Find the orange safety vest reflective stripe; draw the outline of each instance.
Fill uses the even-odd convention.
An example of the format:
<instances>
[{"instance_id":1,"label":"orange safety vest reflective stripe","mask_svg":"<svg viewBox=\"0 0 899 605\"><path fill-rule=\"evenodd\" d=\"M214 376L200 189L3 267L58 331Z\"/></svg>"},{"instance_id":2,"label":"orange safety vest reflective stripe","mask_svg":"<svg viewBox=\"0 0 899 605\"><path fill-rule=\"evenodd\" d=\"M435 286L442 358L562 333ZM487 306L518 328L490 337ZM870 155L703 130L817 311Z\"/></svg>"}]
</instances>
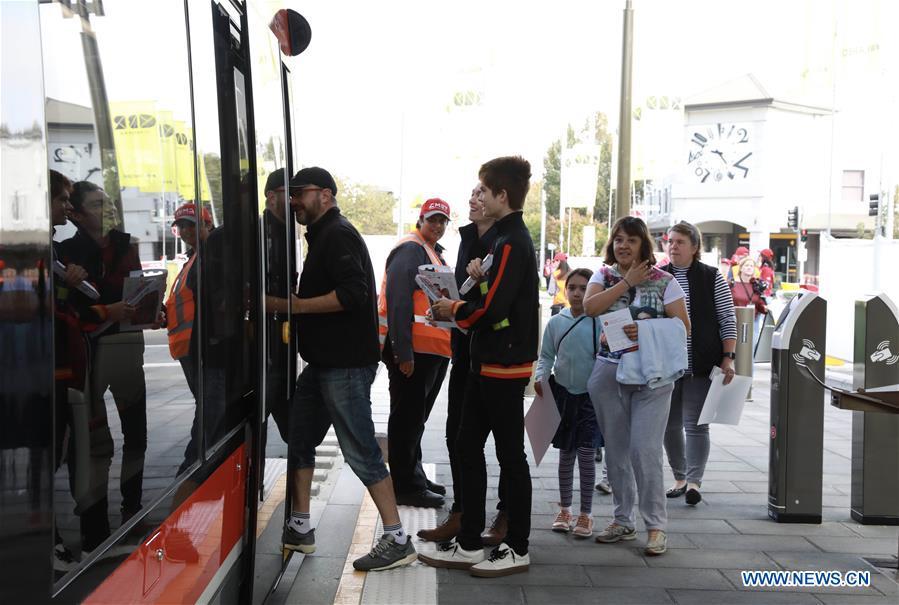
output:
<instances>
[{"instance_id":1,"label":"orange safety vest reflective stripe","mask_svg":"<svg viewBox=\"0 0 899 605\"><path fill-rule=\"evenodd\" d=\"M166 302L167 325L169 348L173 359L181 359L189 354L191 337L195 316L195 299L193 291L187 286L187 276L197 256L196 252L183 266L173 284Z\"/></svg>"},{"instance_id":2,"label":"orange safety vest reflective stripe","mask_svg":"<svg viewBox=\"0 0 899 605\"><path fill-rule=\"evenodd\" d=\"M412 324L412 343L413 351L417 353L431 354L451 358L451 338L449 329L432 326L425 323L425 318L430 307L430 302L426 294L420 289L416 289L413 294L413 308L414 320ZM386 285L387 273L385 268L378 299L379 329L379 340L382 351L388 335L388 316L386 294ZM411 241L418 243L426 252L432 264L441 265L445 264L435 250L416 232L407 235L398 241L394 248Z\"/></svg>"}]
</instances>

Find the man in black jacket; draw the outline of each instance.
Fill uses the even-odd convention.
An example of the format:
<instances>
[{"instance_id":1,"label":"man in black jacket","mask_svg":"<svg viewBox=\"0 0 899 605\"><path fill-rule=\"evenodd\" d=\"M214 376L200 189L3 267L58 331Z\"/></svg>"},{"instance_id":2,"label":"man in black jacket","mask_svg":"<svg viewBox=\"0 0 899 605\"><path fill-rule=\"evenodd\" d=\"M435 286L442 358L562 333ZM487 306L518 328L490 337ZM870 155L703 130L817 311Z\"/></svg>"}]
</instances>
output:
<instances>
[{"instance_id":1,"label":"man in black jacket","mask_svg":"<svg viewBox=\"0 0 899 605\"><path fill-rule=\"evenodd\" d=\"M382 518L385 533L370 553L354 561L354 568L363 571L381 570L409 564L416 559L416 552L400 521L391 480L375 437L371 411L370 391L380 357L374 273L366 246L357 230L340 212L335 199L337 187L333 177L325 169L313 167L300 170L290 182L290 202L299 223L307 226L306 238L309 246L296 297L291 300L301 357L308 363L298 380L290 414L289 470L293 473L292 501L293 511L283 533L283 547L308 554L315 551L314 531L310 522L310 494L315 462L315 450L333 423L345 460L367 488Z\"/></svg>"},{"instance_id":2,"label":"man in black jacket","mask_svg":"<svg viewBox=\"0 0 899 605\"><path fill-rule=\"evenodd\" d=\"M456 540L441 546L422 560L436 567L469 568L473 576L494 577L527 571L529 564L528 547L531 507L531 482L524 444L523 397L536 358L539 326L538 303L538 276L534 246L522 217L522 209L529 185L530 164L520 157L500 157L483 164L479 174L485 216L496 218L497 236L492 250L493 262L486 275L486 295L475 302L443 299L434 304L431 311L436 319L455 319L459 327L471 330L471 373L468 380L457 444L462 471L463 494L461 530ZM484 558L481 534L485 519L486 473L484 446L489 432L494 434L497 457L506 482L503 498L507 501L508 531L505 541L493 549L489 557ZM479 279L485 276L478 258L469 263L468 274Z\"/></svg>"}]
</instances>

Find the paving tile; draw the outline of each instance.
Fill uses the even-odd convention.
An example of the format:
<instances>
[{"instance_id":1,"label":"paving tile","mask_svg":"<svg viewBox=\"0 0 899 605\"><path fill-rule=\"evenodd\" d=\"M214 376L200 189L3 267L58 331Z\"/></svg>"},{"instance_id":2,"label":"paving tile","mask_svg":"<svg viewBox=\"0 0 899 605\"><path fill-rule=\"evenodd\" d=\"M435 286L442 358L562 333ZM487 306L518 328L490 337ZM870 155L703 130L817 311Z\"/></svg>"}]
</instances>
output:
<instances>
[{"instance_id":1,"label":"paving tile","mask_svg":"<svg viewBox=\"0 0 899 605\"><path fill-rule=\"evenodd\" d=\"M610 569L586 566L585 570L593 585L599 587L626 587L679 588L713 590L729 590L733 587L724 576L716 569L680 568L620 568Z\"/></svg>"},{"instance_id":2,"label":"paving tile","mask_svg":"<svg viewBox=\"0 0 899 605\"><path fill-rule=\"evenodd\" d=\"M724 603L736 605L750 604L771 605L821 605L813 595L800 593L780 593L698 590L686 590L674 589L668 591L678 605L719 605Z\"/></svg>"},{"instance_id":3,"label":"paving tile","mask_svg":"<svg viewBox=\"0 0 899 605\"><path fill-rule=\"evenodd\" d=\"M576 544L557 546L541 546L529 549L532 565L556 564L613 567L647 567L645 560L640 549L633 547L633 543L627 543L612 545L597 544L590 539L581 545Z\"/></svg>"},{"instance_id":4,"label":"paving tile","mask_svg":"<svg viewBox=\"0 0 899 605\"><path fill-rule=\"evenodd\" d=\"M756 592L790 592L830 594L865 595L875 596L880 597L884 595L873 587L815 587L811 586L807 587L744 587L741 576L741 570L719 570L739 591ZM822 567L819 571L832 571Z\"/></svg>"},{"instance_id":5,"label":"paving tile","mask_svg":"<svg viewBox=\"0 0 899 605\"><path fill-rule=\"evenodd\" d=\"M472 603L487 604L524 603L524 597L522 587L515 585L500 585L479 583L470 585L460 585L451 581L453 574L447 570L438 570L438 590L437 594L438 602L442 605L471 605ZM449 582L440 585L440 576L445 573Z\"/></svg>"},{"instance_id":6,"label":"paving tile","mask_svg":"<svg viewBox=\"0 0 899 605\"><path fill-rule=\"evenodd\" d=\"M849 538L814 536L807 539L824 551L834 553L855 553L865 555L896 555L897 543L896 539L874 538Z\"/></svg>"},{"instance_id":7,"label":"paving tile","mask_svg":"<svg viewBox=\"0 0 899 605\"><path fill-rule=\"evenodd\" d=\"M528 605L544 604L555 605L562 603L607 604L638 604L642 605L665 604L670 604L674 602L663 589L651 588L605 588L601 589L593 588L527 586L526 586L522 588Z\"/></svg>"},{"instance_id":8,"label":"paving tile","mask_svg":"<svg viewBox=\"0 0 899 605\"><path fill-rule=\"evenodd\" d=\"M555 587L576 586L592 586L589 579L582 567L569 565L532 565L528 572L490 579L488 584L499 584ZM468 572L459 570L442 570L438 581L456 584L484 584L484 579L471 576ZM444 571L451 575L444 575Z\"/></svg>"},{"instance_id":9,"label":"paving tile","mask_svg":"<svg viewBox=\"0 0 899 605\"><path fill-rule=\"evenodd\" d=\"M733 520L729 523L738 531L743 534L809 536L807 535L845 537L854 537L853 532L842 523L832 522L824 522L820 524L793 524L777 523L770 520Z\"/></svg>"},{"instance_id":10,"label":"paving tile","mask_svg":"<svg viewBox=\"0 0 899 605\"><path fill-rule=\"evenodd\" d=\"M850 531L863 537L880 538L893 538L895 542L899 536L899 526L867 525L863 525L853 521L844 524Z\"/></svg>"},{"instance_id":11,"label":"paving tile","mask_svg":"<svg viewBox=\"0 0 899 605\"><path fill-rule=\"evenodd\" d=\"M795 552L806 551L818 552L817 548L802 536L794 535L789 536L771 535L743 535L729 536L725 538L707 534L694 534L690 539L700 548L714 548L726 550L772 552L777 551Z\"/></svg>"},{"instance_id":12,"label":"paving tile","mask_svg":"<svg viewBox=\"0 0 899 605\"><path fill-rule=\"evenodd\" d=\"M825 605L895 605L897 601L895 597L883 595L879 596L859 595L829 594L820 594L816 593L813 595Z\"/></svg>"},{"instance_id":13,"label":"paving tile","mask_svg":"<svg viewBox=\"0 0 899 605\"><path fill-rule=\"evenodd\" d=\"M650 567L709 568L760 570L780 569L776 562L770 557L764 553L760 552L713 549L690 550L684 549L674 549L668 551L665 555L656 557L646 557L646 563Z\"/></svg>"}]
</instances>

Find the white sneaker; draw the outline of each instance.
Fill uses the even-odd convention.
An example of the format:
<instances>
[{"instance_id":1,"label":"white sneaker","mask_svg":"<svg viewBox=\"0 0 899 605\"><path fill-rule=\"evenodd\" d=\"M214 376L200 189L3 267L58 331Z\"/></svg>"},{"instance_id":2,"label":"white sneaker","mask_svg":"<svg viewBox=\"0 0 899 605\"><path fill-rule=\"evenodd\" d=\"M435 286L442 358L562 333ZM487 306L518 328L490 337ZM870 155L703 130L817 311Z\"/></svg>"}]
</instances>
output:
<instances>
[{"instance_id":1,"label":"white sneaker","mask_svg":"<svg viewBox=\"0 0 899 605\"><path fill-rule=\"evenodd\" d=\"M418 559L428 565L439 568L460 569L468 569L475 565L485 561L484 549L468 550L463 549L454 539L452 541L438 544L434 551L418 552Z\"/></svg>"},{"instance_id":2,"label":"white sneaker","mask_svg":"<svg viewBox=\"0 0 899 605\"><path fill-rule=\"evenodd\" d=\"M493 549L487 559L477 564L470 567L470 572L472 576L491 578L504 576L528 571L529 567L529 554L519 555L512 550L506 543L503 543Z\"/></svg>"}]
</instances>

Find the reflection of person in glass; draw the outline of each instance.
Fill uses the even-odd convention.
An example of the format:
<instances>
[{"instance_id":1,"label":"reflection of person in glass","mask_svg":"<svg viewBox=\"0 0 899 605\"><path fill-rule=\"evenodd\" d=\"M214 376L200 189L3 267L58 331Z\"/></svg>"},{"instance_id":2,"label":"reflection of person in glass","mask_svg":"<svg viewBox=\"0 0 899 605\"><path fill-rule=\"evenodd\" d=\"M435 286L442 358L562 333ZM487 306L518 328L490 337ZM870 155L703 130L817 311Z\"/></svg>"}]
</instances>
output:
<instances>
[{"instance_id":1,"label":"reflection of person in glass","mask_svg":"<svg viewBox=\"0 0 899 605\"><path fill-rule=\"evenodd\" d=\"M285 329L290 319L290 294L296 281L296 273L288 276L286 262L289 252L288 248L286 215L287 203L285 172L283 168L274 171L268 176L265 186L266 205L263 215L264 248L266 261L265 286L265 302L268 349L266 353L267 386L265 395L267 413L272 415L283 440L288 442L288 372L288 333Z\"/></svg>"},{"instance_id":2,"label":"reflection of person in glass","mask_svg":"<svg viewBox=\"0 0 899 605\"><path fill-rule=\"evenodd\" d=\"M190 390L198 402L197 381L199 370L199 351L198 330L193 329L196 325L196 303L201 302L205 311L215 298L215 286L211 283L219 273L210 269L217 255L211 254L208 244L212 223L210 213L203 207L201 214L202 221L197 220L196 206L192 203L185 203L176 210L174 224L182 241L188 248L188 259L182 267L172 286L166 301L166 311L169 347L172 357L180 362ZM207 445L211 445L213 437L218 433L224 402L224 371L220 364L209 357L203 364L204 387L203 391L205 436ZM199 414L195 413L190 434L190 439L184 451L184 458L178 470L179 475L187 470L199 458ZM176 495L176 503L184 498L196 485L191 484ZM202 265L203 279L198 281L199 269ZM196 295L201 282L203 287L199 296ZM207 341L213 335L207 332Z\"/></svg>"},{"instance_id":3,"label":"reflection of person in glass","mask_svg":"<svg viewBox=\"0 0 899 605\"><path fill-rule=\"evenodd\" d=\"M137 247L130 235L116 228L120 222L116 207L101 187L88 181L82 181L74 184L70 197L70 217L78 228L76 235L60 244L59 252L64 264L76 263L87 271L89 281L95 284L100 295L99 302L106 311L105 323L94 333L90 380L91 426L90 440L91 460L90 499L82 509L81 518L84 550L92 550L109 535L107 491L108 475L114 447L106 416L105 392L111 390L122 429L121 507L122 523L126 522L141 509L144 460L147 442L146 389L143 367L144 340L142 332L122 332L119 323L133 314L133 307L122 303L124 282L131 272L142 270Z\"/></svg>"}]
</instances>

